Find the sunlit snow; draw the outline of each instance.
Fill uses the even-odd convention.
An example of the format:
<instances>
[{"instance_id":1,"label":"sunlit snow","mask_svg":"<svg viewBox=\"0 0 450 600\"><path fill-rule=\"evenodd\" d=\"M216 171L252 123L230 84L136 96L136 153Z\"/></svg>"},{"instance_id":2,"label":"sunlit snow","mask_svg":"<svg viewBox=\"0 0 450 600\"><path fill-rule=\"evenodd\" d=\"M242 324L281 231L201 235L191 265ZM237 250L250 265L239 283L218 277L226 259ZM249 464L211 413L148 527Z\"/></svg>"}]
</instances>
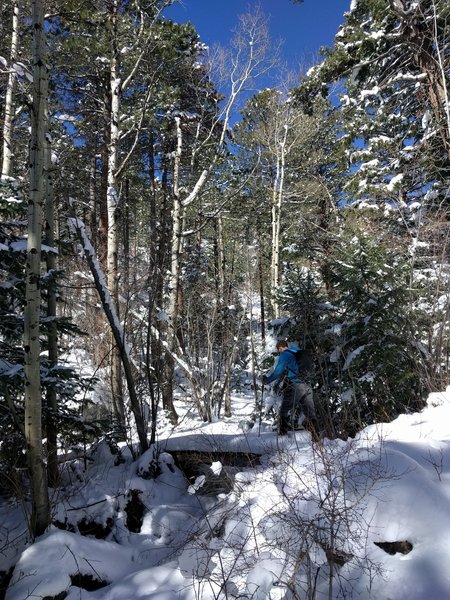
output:
<instances>
[{"instance_id":1,"label":"sunlit snow","mask_svg":"<svg viewBox=\"0 0 450 600\"><path fill-rule=\"evenodd\" d=\"M382 600L396 598L445 600L450 597L450 510L450 388L444 393L431 394L426 408L419 414L402 415L393 423L370 426L351 440L326 440L314 445L305 430L277 438L269 417L255 418L252 392L233 395L233 417L208 424L200 422L181 397L176 404L182 418L180 427L159 429L158 445L133 462L129 451L123 450L124 462L118 464L105 442L99 446L85 465L81 458L67 462L63 471L63 486L52 495L54 521L65 522L66 531L54 527L26 549L27 528L21 506L2 502L2 570L6 570L19 558L5 600L52 597L65 592L69 600L119 600L245 598L290 599L293 582L301 595L315 582L315 599L360 598ZM200 450L211 454L210 466L204 466L204 475L189 480L172 458L175 451ZM238 468L225 467L215 453L237 451L261 455L259 465ZM127 525L126 507L134 493L144 505L142 522L138 532L132 532ZM76 529L83 517L109 529L105 539L79 535ZM211 494L205 488L227 472L233 480L232 489ZM83 576L103 583L101 589L84 589ZM153 465L158 464L157 477L148 477ZM241 426L243 421L250 423L245 433ZM270 404L274 396L266 394Z\"/></svg>"}]
</instances>

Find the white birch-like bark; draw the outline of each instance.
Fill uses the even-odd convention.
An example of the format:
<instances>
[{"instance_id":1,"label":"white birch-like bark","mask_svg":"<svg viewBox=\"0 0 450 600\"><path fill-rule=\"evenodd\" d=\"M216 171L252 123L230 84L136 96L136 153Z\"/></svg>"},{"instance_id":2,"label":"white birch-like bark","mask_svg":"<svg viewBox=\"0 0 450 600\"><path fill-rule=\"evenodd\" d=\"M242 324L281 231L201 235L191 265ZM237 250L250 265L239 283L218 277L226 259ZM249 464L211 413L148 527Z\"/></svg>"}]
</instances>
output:
<instances>
[{"instance_id":1,"label":"white birch-like bark","mask_svg":"<svg viewBox=\"0 0 450 600\"><path fill-rule=\"evenodd\" d=\"M177 144L174 161L173 176L173 196L172 219L171 259L168 301L168 314L171 325L169 329L172 331L172 335L175 335L176 321L178 314L178 296L180 269L180 261L182 241L182 228L184 208L180 200L179 185L181 159L183 142L180 117L175 117Z\"/></svg>"},{"instance_id":2,"label":"white birch-like bark","mask_svg":"<svg viewBox=\"0 0 450 600\"><path fill-rule=\"evenodd\" d=\"M121 84L119 68L118 39L117 27L118 23L118 0L113 0L110 18L111 45L110 58L110 98L111 102L110 117L110 137L108 149L107 190L107 287L116 312L120 317L119 301L118 255L119 249L119 229L118 214L119 194L117 177L118 161L118 151L120 135L120 106ZM112 399L115 412L121 427L125 430L125 410L122 385L120 353L111 333L110 375Z\"/></svg>"},{"instance_id":3,"label":"white birch-like bark","mask_svg":"<svg viewBox=\"0 0 450 600\"><path fill-rule=\"evenodd\" d=\"M119 195L117 185L116 170L117 172L120 114L120 103L121 85L118 62L117 35L117 2L114 0L111 17L111 42L110 65L110 97L111 101L110 122L110 138L108 152L107 199L108 226L107 241L107 283L109 292L117 307L118 295L118 231L117 212Z\"/></svg>"},{"instance_id":4,"label":"white birch-like bark","mask_svg":"<svg viewBox=\"0 0 450 600\"><path fill-rule=\"evenodd\" d=\"M5 108L3 128L3 143L2 166L1 174L3 178L11 175L12 169L12 139L14 115L14 97L17 78L17 74L14 69L13 65L17 58L19 38L19 0L14 0L13 9L12 31L11 38L10 67L5 97Z\"/></svg>"},{"instance_id":5,"label":"white birch-like bark","mask_svg":"<svg viewBox=\"0 0 450 600\"><path fill-rule=\"evenodd\" d=\"M32 492L31 532L35 536L41 535L46 529L50 520L46 469L43 460L42 429L42 406L40 368L40 330L39 326L40 310L40 283L42 218L45 183L45 139L47 131L47 111L48 77L45 46L44 15L44 8L41 0L33 0L32 13L33 47L33 99L31 109L30 179L28 218L28 233L26 271L26 301L24 315L25 389L25 433Z\"/></svg>"},{"instance_id":6,"label":"white birch-like bark","mask_svg":"<svg viewBox=\"0 0 450 600\"><path fill-rule=\"evenodd\" d=\"M224 306L226 301L225 296L225 252L224 243L223 220L221 214L217 218L217 293L219 306Z\"/></svg>"},{"instance_id":7,"label":"white birch-like bark","mask_svg":"<svg viewBox=\"0 0 450 600\"><path fill-rule=\"evenodd\" d=\"M280 268L279 264L280 258L280 242L281 220L284 186L286 155L286 145L289 126L284 122L281 132L276 131L275 149L276 155L276 173L273 186L272 195L272 250L271 261L270 294L273 313L275 318L279 318L280 314L279 302L277 298L277 293L280 280Z\"/></svg>"},{"instance_id":8,"label":"white birch-like bark","mask_svg":"<svg viewBox=\"0 0 450 600\"><path fill-rule=\"evenodd\" d=\"M182 246L182 230L183 218L185 210L181 201L179 187L181 161L183 145L183 140L180 117L176 116L175 124L177 144L175 153L173 169L172 196L173 200L172 209L172 227L169 282L166 303L167 322L165 330L165 338L170 351L166 353L165 368L165 380L163 384L163 398L164 408L169 411L169 417L172 423L177 424L178 417L173 402L173 392L172 388L174 363L172 357L176 350L176 342L178 315L178 302Z\"/></svg>"},{"instance_id":9,"label":"white birch-like bark","mask_svg":"<svg viewBox=\"0 0 450 600\"><path fill-rule=\"evenodd\" d=\"M231 113L240 96L246 89L248 83L268 70L277 61L277 53L273 51L272 62L268 60L268 32L264 16L257 8L254 14L245 14L240 17L240 27L233 42L234 53L223 60L230 88L229 95L223 109L218 114L205 138L197 142L191 150L191 165L195 164L197 154L214 140L214 150L208 165L203 169L195 183L182 201L183 206L187 207L197 199L222 155L229 126Z\"/></svg>"}]
</instances>

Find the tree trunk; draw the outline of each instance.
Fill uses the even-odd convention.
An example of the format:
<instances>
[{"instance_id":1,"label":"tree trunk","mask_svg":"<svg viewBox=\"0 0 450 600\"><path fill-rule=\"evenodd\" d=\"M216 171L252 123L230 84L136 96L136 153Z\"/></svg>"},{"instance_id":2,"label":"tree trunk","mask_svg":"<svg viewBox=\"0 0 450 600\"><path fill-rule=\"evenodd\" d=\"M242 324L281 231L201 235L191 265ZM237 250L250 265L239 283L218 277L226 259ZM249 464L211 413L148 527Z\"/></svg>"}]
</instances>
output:
<instances>
[{"instance_id":1,"label":"tree trunk","mask_svg":"<svg viewBox=\"0 0 450 600\"><path fill-rule=\"evenodd\" d=\"M272 196L271 201L271 221L272 233L271 248L270 287L270 304L272 311L272 317L277 318L278 316L278 306L276 298L276 291L278 284L280 240L280 208L278 203L279 199L276 188L279 177L279 172L280 168L279 163L279 157L277 157L276 164L276 171L275 178L271 192Z\"/></svg>"},{"instance_id":2,"label":"tree trunk","mask_svg":"<svg viewBox=\"0 0 450 600\"><path fill-rule=\"evenodd\" d=\"M222 215L219 215L215 221L215 230L216 234L215 245L215 254L216 286L218 306L222 307L226 303L225 296L225 258Z\"/></svg>"},{"instance_id":3,"label":"tree trunk","mask_svg":"<svg viewBox=\"0 0 450 600\"><path fill-rule=\"evenodd\" d=\"M165 335L168 348L165 359L165 370L163 386L163 408L168 411L170 421L176 425L178 418L173 402L173 392L174 362L170 355L176 352L176 337L178 322L178 314L179 284L181 264L182 227L184 212L179 192L179 183L182 149L182 134L180 117L175 117L177 141L177 147L174 161L172 194L173 198L170 267L169 290L167 295L166 306L167 319L165 331Z\"/></svg>"},{"instance_id":4,"label":"tree trunk","mask_svg":"<svg viewBox=\"0 0 450 600\"><path fill-rule=\"evenodd\" d=\"M428 95L431 105L435 123L446 151L448 159L450 160L450 127L449 98L445 73L444 69L441 65L431 53L434 45L430 43L428 52L426 48L422 48L418 54L418 63L421 69L426 73L427 79ZM440 58L440 50L438 46L437 53Z\"/></svg>"},{"instance_id":5,"label":"tree trunk","mask_svg":"<svg viewBox=\"0 0 450 600\"><path fill-rule=\"evenodd\" d=\"M134 384L133 367L130 359L123 329L120 324L107 288L103 285L104 275L93 249L86 235L84 224L76 217L72 207L69 202L69 211L71 214L71 225L76 232L83 247L85 256L92 274L96 288L98 293L116 345L118 349L123 366L129 395L131 408L135 421L136 428L140 444L140 451L145 452L148 448L148 443L144 417Z\"/></svg>"},{"instance_id":6,"label":"tree trunk","mask_svg":"<svg viewBox=\"0 0 450 600\"><path fill-rule=\"evenodd\" d=\"M108 214L107 205L108 183L108 151L110 143L110 117L111 111L110 107L111 103L109 93L105 93L103 111L103 135L104 139L99 152L101 155L101 164L100 183L98 213L97 236L97 252L102 270L106 273L107 269L107 250Z\"/></svg>"},{"instance_id":7,"label":"tree trunk","mask_svg":"<svg viewBox=\"0 0 450 600\"><path fill-rule=\"evenodd\" d=\"M56 253L47 250L46 259L47 272L50 276L48 286L47 314L48 320L48 332L47 336L48 344L48 353L49 369L55 368L58 362L58 335L56 323L57 302L56 285L54 278L54 272L56 268ZM46 418L47 458L49 483L53 488L57 485L59 477L57 454L57 433L56 418L58 410L56 387L50 383L47 389L47 413ZM48 141L46 149L46 163L47 167L45 213L45 231L44 235L45 243L49 248L54 248L55 243L54 226L54 203L52 174L53 170L51 159L51 147Z\"/></svg>"},{"instance_id":8,"label":"tree trunk","mask_svg":"<svg viewBox=\"0 0 450 600\"><path fill-rule=\"evenodd\" d=\"M31 110L30 177L30 189L28 215L28 233L26 271L26 301L24 315L25 389L25 432L32 491L31 531L34 538L44 533L50 522L50 513L46 471L43 460L42 431L42 405L40 371L40 349L39 328L40 306L40 275L42 220L42 210L44 194L45 166L45 140L47 125L47 105L48 83L47 62L45 50L44 9L41 0L33 0L32 26L33 34L33 100Z\"/></svg>"},{"instance_id":9,"label":"tree trunk","mask_svg":"<svg viewBox=\"0 0 450 600\"><path fill-rule=\"evenodd\" d=\"M263 257L261 236L259 223L257 226L257 241L258 263L259 294L260 298L260 324L261 340L264 348L266 343L266 330L265 315L264 280Z\"/></svg>"},{"instance_id":10,"label":"tree trunk","mask_svg":"<svg viewBox=\"0 0 450 600\"><path fill-rule=\"evenodd\" d=\"M281 124L276 121L275 142L276 166L276 173L272 193L272 249L271 272L271 301L274 317L279 318L280 314L279 303L277 297L278 287L280 283L280 269L279 265L280 257L280 251L281 213L284 190L284 185L287 137L289 129L287 119L289 115L284 115ZM281 139L279 139L280 133L281 129Z\"/></svg>"},{"instance_id":11,"label":"tree trunk","mask_svg":"<svg viewBox=\"0 0 450 600\"><path fill-rule=\"evenodd\" d=\"M111 39L110 72L110 91L111 101L110 124L110 141L108 149L107 218L108 227L107 232L107 287L116 312L120 319L119 300L118 252L119 242L119 221L118 217L119 201L118 181L116 176L118 165L118 148L120 132L120 105L121 83L120 79L117 40L117 35L118 8L116 0L113 0L110 17ZM111 335L110 360L111 394L115 414L121 428L125 431L125 411L123 395L120 352Z\"/></svg>"},{"instance_id":12,"label":"tree trunk","mask_svg":"<svg viewBox=\"0 0 450 600\"><path fill-rule=\"evenodd\" d=\"M165 254L166 242L166 192L167 180L164 167L162 167L161 183L162 191L162 205L158 215L157 204L157 197L155 151L154 135L150 125L148 149L148 174L150 186L149 192L148 247L149 256L148 273L148 309L146 343L145 364L151 404L151 421L150 444L154 443L156 439L156 430L162 378L162 369L164 352L159 339L155 339L152 330L156 310L162 308L163 286L166 258ZM161 335L161 321L157 321L156 325Z\"/></svg>"},{"instance_id":13,"label":"tree trunk","mask_svg":"<svg viewBox=\"0 0 450 600\"><path fill-rule=\"evenodd\" d=\"M12 167L12 138L14 114L14 96L17 78L17 75L13 69L13 65L16 60L18 52L19 30L19 1L15 0L13 6L13 14L11 43L10 62L8 80L5 98L5 112L3 128L3 145L2 168L1 174L3 178L11 175Z\"/></svg>"},{"instance_id":14,"label":"tree trunk","mask_svg":"<svg viewBox=\"0 0 450 600\"><path fill-rule=\"evenodd\" d=\"M97 159L95 155L91 160L89 176L89 206L87 218L88 230L94 248L98 253L97 208L96 204L97 190Z\"/></svg>"},{"instance_id":15,"label":"tree trunk","mask_svg":"<svg viewBox=\"0 0 450 600\"><path fill-rule=\"evenodd\" d=\"M132 251L131 234L130 235L131 228L130 223L131 219L130 208L130 185L129 180L127 177L124 182L124 194L122 204L123 204L122 233L123 261L123 280L125 287L125 292L128 297L128 291L132 283L132 271L130 257L135 255L134 251L135 247Z\"/></svg>"}]
</instances>

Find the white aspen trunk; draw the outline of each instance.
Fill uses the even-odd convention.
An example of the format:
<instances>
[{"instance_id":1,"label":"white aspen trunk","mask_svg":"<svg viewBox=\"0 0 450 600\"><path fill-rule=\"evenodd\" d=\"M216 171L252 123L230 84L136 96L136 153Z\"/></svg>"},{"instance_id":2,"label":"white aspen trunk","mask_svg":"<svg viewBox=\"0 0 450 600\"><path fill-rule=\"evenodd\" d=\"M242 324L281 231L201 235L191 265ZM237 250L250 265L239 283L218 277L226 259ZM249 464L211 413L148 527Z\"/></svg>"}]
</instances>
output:
<instances>
[{"instance_id":1,"label":"white aspen trunk","mask_svg":"<svg viewBox=\"0 0 450 600\"><path fill-rule=\"evenodd\" d=\"M270 291L273 314L275 318L279 318L280 314L279 303L277 297L277 291L280 281L280 269L279 265L280 255L280 242L281 220L282 204L284 188L286 144L287 138L288 126L284 124L283 131L283 137L281 141L276 143L276 173L272 195L272 246L271 269L271 284Z\"/></svg>"},{"instance_id":2,"label":"white aspen trunk","mask_svg":"<svg viewBox=\"0 0 450 600\"><path fill-rule=\"evenodd\" d=\"M173 402L173 387L174 363L171 357L176 351L176 340L178 316L178 301L181 261L182 229L184 210L180 197L179 189L182 148L183 142L180 117L175 117L175 121L177 144L174 160L172 194L173 199L170 266L169 283L166 304L167 321L166 340L170 353L166 353L165 368L165 380L163 384L163 399L164 407L169 413L169 417L172 423L177 423L178 417Z\"/></svg>"},{"instance_id":3,"label":"white aspen trunk","mask_svg":"<svg viewBox=\"0 0 450 600\"><path fill-rule=\"evenodd\" d=\"M28 217L28 233L26 271L26 301L24 315L25 389L25 432L32 491L31 529L33 536L40 536L48 526L50 518L47 476L43 460L42 429L42 405L40 371L40 340L39 336L40 298L41 239L42 229L42 210L44 195L45 167L45 139L47 127L47 108L48 78L45 47L44 16L44 8L41 0L33 0L32 28L33 32L33 101L31 109L30 178L30 187Z\"/></svg>"},{"instance_id":4,"label":"white aspen trunk","mask_svg":"<svg viewBox=\"0 0 450 600\"><path fill-rule=\"evenodd\" d=\"M279 196L277 192L277 188L280 175L280 165L279 156L277 156L276 163L276 172L272 190L272 197L271 201L272 205L271 216L271 227L272 231L271 252L270 285L270 302L272 310L272 316L277 319L279 316L278 304L276 298L276 290L278 283L279 245L280 229L280 215Z\"/></svg>"},{"instance_id":5,"label":"white aspen trunk","mask_svg":"<svg viewBox=\"0 0 450 600\"><path fill-rule=\"evenodd\" d=\"M226 302L225 295L225 253L224 248L223 225L223 221L220 215L217 218L217 263L218 291L218 302L219 306L223 306Z\"/></svg>"},{"instance_id":6,"label":"white aspen trunk","mask_svg":"<svg viewBox=\"0 0 450 600\"><path fill-rule=\"evenodd\" d=\"M110 29L111 29L110 82L111 111L110 116L110 141L108 149L107 202L107 286L116 314L120 317L119 302L118 251L119 247L118 214L119 195L117 178L118 160L118 149L120 133L120 104L121 84L119 68L117 41L117 32L118 8L117 1L113 0L112 5ZM124 430L125 426L125 411L122 385L120 353L111 333L111 357L110 361L111 375L111 390L114 409L120 425Z\"/></svg>"},{"instance_id":7,"label":"white aspen trunk","mask_svg":"<svg viewBox=\"0 0 450 600\"><path fill-rule=\"evenodd\" d=\"M97 229L98 228L97 221L97 193L96 178L97 160L95 156L91 160L90 168L89 187L89 209L87 222L88 222L90 238L92 241L94 248L97 249L97 238L98 234Z\"/></svg>"},{"instance_id":8,"label":"white aspen trunk","mask_svg":"<svg viewBox=\"0 0 450 600\"><path fill-rule=\"evenodd\" d=\"M180 270L181 237L182 231L183 214L184 210L180 200L179 189L180 168L181 164L182 142L183 144L180 117L175 118L177 141L177 148L174 161L173 178L173 196L171 250L171 263L168 300L168 313L170 325L170 330L174 335L176 331L176 321L178 314L178 293Z\"/></svg>"},{"instance_id":9,"label":"white aspen trunk","mask_svg":"<svg viewBox=\"0 0 450 600\"><path fill-rule=\"evenodd\" d=\"M116 174L118 162L119 127L120 117L120 103L121 83L119 73L117 53L117 7L115 1L111 19L111 30L112 34L111 45L110 78L111 111L110 116L110 141L108 151L107 197L108 226L107 241L107 283L109 292L114 302L118 302L118 234L117 211L119 198Z\"/></svg>"},{"instance_id":10,"label":"white aspen trunk","mask_svg":"<svg viewBox=\"0 0 450 600\"><path fill-rule=\"evenodd\" d=\"M19 30L19 1L15 0L13 6L13 15L10 60L10 68L5 97L5 111L3 129L3 145L2 166L1 177L7 177L11 175L12 169L12 138L14 114L14 96L16 85L17 75L13 69L13 65L16 60L18 52Z\"/></svg>"}]
</instances>

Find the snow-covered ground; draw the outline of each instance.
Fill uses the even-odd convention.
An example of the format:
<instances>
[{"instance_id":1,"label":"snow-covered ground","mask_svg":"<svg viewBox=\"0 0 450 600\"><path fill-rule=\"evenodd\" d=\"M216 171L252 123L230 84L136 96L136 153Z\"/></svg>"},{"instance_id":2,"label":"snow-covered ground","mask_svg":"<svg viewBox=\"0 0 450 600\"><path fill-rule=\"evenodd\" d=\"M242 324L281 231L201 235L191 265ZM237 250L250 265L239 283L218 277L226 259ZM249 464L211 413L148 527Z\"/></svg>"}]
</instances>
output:
<instances>
[{"instance_id":1,"label":"snow-covered ground","mask_svg":"<svg viewBox=\"0 0 450 600\"><path fill-rule=\"evenodd\" d=\"M305 431L277 438L268 419L247 428L253 405L251 396L233 396L234 417L209 424L202 423L180 403L181 425L175 430L160 430L158 451L150 450L135 463L125 449L122 463L102 443L88 462L74 461L64 470L64 485L53 493L54 519L64 524L65 530L54 527L27 549L22 548L26 534L22 509L9 503L1 506L0 570L5 571L18 559L5 600L65 598L69 600L152 600L233 598L276 599L301 598L319 599L350 598L372 599L448 600L450 596L450 388L444 393L431 395L422 413L402 416L392 423L368 427L353 440L325 440L314 445ZM201 466L197 475L189 481L169 453L184 450L211 453L210 467ZM259 465L233 468L220 460L221 453L249 452L261 455ZM84 518L86 527L95 522L104 540L78 532ZM225 471L233 479L232 490L221 489Z\"/></svg>"}]
</instances>

